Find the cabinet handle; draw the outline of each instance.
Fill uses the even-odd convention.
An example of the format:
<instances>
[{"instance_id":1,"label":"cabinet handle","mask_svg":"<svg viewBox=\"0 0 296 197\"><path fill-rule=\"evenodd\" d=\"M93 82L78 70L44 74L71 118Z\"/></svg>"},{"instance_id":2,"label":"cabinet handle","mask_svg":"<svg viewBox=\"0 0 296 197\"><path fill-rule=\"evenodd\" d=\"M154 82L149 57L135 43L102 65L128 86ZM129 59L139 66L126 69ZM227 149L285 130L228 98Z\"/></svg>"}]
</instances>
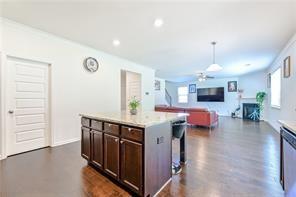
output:
<instances>
[{"instance_id":1,"label":"cabinet handle","mask_svg":"<svg viewBox=\"0 0 296 197\"><path fill-rule=\"evenodd\" d=\"M132 129L130 128L128 128L129 133Z\"/></svg>"},{"instance_id":2,"label":"cabinet handle","mask_svg":"<svg viewBox=\"0 0 296 197\"><path fill-rule=\"evenodd\" d=\"M118 142L118 139L115 139L115 142Z\"/></svg>"},{"instance_id":3,"label":"cabinet handle","mask_svg":"<svg viewBox=\"0 0 296 197\"><path fill-rule=\"evenodd\" d=\"M123 142L125 141L120 141L121 144L125 143Z\"/></svg>"}]
</instances>

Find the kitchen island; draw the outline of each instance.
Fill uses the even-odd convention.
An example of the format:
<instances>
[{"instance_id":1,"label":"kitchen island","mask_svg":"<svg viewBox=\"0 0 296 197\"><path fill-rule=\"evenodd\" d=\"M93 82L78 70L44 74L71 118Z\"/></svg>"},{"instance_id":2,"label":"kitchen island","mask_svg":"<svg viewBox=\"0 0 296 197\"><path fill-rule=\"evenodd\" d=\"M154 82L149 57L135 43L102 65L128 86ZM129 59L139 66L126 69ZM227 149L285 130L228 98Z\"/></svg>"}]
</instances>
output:
<instances>
[{"instance_id":1,"label":"kitchen island","mask_svg":"<svg viewBox=\"0 0 296 197\"><path fill-rule=\"evenodd\" d=\"M136 115L131 115L126 111L111 113L85 113L81 114L81 156L87 160L89 164L105 175L109 177L129 191L139 196L154 196L171 180L172 174L172 125L175 121L186 120L187 114L181 113L171 113L150 111L148 112L140 112ZM185 163L186 161L186 131L180 141L180 160Z\"/></svg>"}]
</instances>

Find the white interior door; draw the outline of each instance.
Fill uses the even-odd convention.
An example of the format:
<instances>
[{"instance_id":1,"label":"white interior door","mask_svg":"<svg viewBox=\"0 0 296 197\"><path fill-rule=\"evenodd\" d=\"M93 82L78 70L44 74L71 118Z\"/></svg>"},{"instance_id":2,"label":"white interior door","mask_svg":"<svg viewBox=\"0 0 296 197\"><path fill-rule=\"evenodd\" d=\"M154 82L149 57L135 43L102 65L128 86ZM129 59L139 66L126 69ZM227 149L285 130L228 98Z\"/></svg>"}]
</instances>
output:
<instances>
[{"instance_id":1,"label":"white interior door","mask_svg":"<svg viewBox=\"0 0 296 197\"><path fill-rule=\"evenodd\" d=\"M8 155L11 155L44 147L49 146L48 111L48 65L18 60L9 59L8 62L8 74L9 78L8 87L8 120Z\"/></svg>"}]
</instances>

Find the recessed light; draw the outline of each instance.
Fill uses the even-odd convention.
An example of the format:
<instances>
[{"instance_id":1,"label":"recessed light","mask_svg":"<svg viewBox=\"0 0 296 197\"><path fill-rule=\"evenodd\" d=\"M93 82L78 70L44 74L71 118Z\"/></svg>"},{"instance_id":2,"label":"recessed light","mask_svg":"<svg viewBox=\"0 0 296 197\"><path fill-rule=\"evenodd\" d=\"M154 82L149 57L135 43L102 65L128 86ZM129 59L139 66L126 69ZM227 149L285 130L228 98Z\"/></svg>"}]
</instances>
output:
<instances>
[{"instance_id":1,"label":"recessed light","mask_svg":"<svg viewBox=\"0 0 296 197\"><path fill-rule=\"evenodd\" d=\"M114 39L113 42L114 47L115 46L119 46L120 45L120 41L118 39Z\"/></svg>"},{"instance_id":2,"label":"recessed light","mask_svg":"<svg viewBox=\"0 0 296 197\"><path fill-rule=\"evenodd\" d=\"M156 20L155 18L154 25L156 27L161 27L163 24L163 20L161 18L157 18Z\"/></svg>"}]
</instances>

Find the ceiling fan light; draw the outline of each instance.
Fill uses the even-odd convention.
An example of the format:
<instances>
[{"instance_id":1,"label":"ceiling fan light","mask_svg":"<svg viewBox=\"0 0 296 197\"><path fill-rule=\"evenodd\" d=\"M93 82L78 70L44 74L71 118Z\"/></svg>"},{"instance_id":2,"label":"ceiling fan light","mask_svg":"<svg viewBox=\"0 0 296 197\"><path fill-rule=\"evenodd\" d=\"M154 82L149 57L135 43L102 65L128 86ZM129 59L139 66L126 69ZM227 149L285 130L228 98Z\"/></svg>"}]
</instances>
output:
<instances>
[{"instance_id":1,"label":"ceiling fan light","mask_svg":"<svg viewBox=\"0 0 296 197\"><path fill-rule=\"evenodd\" d=\"M206 71L211 72L221 71L223 69L220 65L216 64L211 64L206 70Z\"/></svg>"}]
</instances>

